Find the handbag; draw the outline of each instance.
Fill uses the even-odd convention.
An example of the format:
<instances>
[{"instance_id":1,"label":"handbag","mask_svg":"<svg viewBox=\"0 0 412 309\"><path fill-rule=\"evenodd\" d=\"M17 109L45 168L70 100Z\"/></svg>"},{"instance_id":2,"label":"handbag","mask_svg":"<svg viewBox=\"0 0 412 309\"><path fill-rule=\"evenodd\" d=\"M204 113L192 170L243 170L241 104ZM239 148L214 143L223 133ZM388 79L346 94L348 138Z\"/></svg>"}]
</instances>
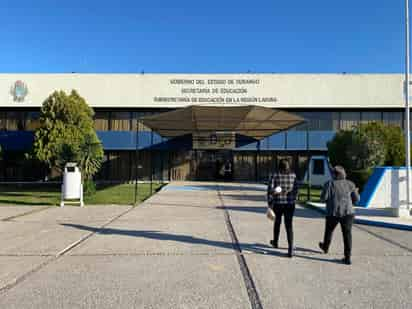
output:
<instances>
[{"instance_id":1,"label":"handbag","mask_svg":"<svg viewBox=\"0 0 412 309\"><path fill-rule=\"evenodd\" d=\"M266 216L269 220L273 221L275 217L275 213L274 213L273 209L272 209L268 207L267 209Z\"/></svg>"}]
</instances>

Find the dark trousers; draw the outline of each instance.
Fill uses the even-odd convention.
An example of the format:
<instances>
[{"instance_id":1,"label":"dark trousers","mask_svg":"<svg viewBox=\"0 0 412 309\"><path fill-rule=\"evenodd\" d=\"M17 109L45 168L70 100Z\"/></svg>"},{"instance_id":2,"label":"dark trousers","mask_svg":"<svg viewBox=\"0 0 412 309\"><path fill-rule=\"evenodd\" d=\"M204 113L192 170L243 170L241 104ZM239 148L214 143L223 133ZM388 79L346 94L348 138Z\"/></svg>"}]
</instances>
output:
<instances>
[{"instance_id":1,"label":"dark trousers","mask_svg":"<svg viewBox=\"0 0 412 309\"><path fill-rule=\"evenodd\" d=\"M348 215L341 217L327 216L326 218L325 229L324 240L323 244L325 251L328 251L332 238L333 232L339 222L341 228L343 237L344 245L344 253L345 257L350 257L352 248L352 227L354 216L352 215Z\"/></svg>"},{"instance_id":2,"label":"dark trousers","mask_svg":"<svg viewBox=\"0 0 412 309\"><path fill-rule=\"evenodd\" d=\"M295 204L274 204L273 209L275 213L274 228L274 243L278 245L282 215L286 218L284 220L288 243L289 249L293 249L293 217L295 209Z\"/></svg>"}]
</instances>

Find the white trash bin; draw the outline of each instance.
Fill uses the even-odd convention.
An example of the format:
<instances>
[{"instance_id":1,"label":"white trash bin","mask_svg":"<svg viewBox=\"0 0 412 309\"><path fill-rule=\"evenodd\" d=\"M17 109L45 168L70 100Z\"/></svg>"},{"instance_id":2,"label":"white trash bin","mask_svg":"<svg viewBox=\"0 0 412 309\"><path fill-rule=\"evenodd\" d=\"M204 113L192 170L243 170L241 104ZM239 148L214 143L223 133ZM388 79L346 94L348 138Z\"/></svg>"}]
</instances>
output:
<instances>
[{"instance_id":1,"label":"white trash bin","mask_svg":"<svg viewBox=\"0 0 412 309\"><path fill-rule=\"evenodd\" d=\"M67 163L64 169L62 188L61 201L60 206L63 207L66 199L71 201L66 201L66 203L80 203L80 207L84 206L83 199L83 189L81 177L81 173L76 163Z\"/></svg>"}]
</instances>

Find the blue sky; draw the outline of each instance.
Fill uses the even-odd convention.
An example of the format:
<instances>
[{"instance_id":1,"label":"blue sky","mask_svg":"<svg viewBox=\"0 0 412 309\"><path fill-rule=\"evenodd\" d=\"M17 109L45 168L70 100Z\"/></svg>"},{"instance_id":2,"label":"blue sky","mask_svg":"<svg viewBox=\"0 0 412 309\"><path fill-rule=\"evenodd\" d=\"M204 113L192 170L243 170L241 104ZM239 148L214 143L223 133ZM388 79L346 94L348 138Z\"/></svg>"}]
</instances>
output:
<instances>
[{"instance_id":1,"label":"blue sky","mask_svg":"<svg viewBox=\"0 0 412 309\"><path fill-rule=\"evenodd\" d=\"M355 73L404 72L404 0L354 0L336 1L332 0L292 1L281 0L261 1L223 0L193 1L138 1L73 0L69 1L23 0L17 1L1 0L0 5L0 72L87 72L132 73L144 71L148 73L238 73L247 72L266 73L351 72Z\"/></svg>"}]
</instances>

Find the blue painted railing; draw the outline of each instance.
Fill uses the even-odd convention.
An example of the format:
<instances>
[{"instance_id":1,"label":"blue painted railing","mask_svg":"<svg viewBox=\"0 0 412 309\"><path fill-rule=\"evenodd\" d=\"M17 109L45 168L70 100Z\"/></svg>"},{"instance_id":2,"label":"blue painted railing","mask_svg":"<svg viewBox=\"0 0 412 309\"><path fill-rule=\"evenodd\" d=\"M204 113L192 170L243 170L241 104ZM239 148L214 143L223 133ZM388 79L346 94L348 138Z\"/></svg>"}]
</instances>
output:
<instances>
[{"instance_id":1,"label":"blue painted railing","mask_svg":"<svg viewBox=\"0 0 412 309\"><path fill-rule=\"evenodd\" d=\"M359 203L358 201L357 206L365 207L365 208L369 207L369 205L373 196L378 188L383 178L386 168L384 167L375 167L374 171L370 177L369 178L362 192L361 193Z\"/></svg>"}]
</instances>

